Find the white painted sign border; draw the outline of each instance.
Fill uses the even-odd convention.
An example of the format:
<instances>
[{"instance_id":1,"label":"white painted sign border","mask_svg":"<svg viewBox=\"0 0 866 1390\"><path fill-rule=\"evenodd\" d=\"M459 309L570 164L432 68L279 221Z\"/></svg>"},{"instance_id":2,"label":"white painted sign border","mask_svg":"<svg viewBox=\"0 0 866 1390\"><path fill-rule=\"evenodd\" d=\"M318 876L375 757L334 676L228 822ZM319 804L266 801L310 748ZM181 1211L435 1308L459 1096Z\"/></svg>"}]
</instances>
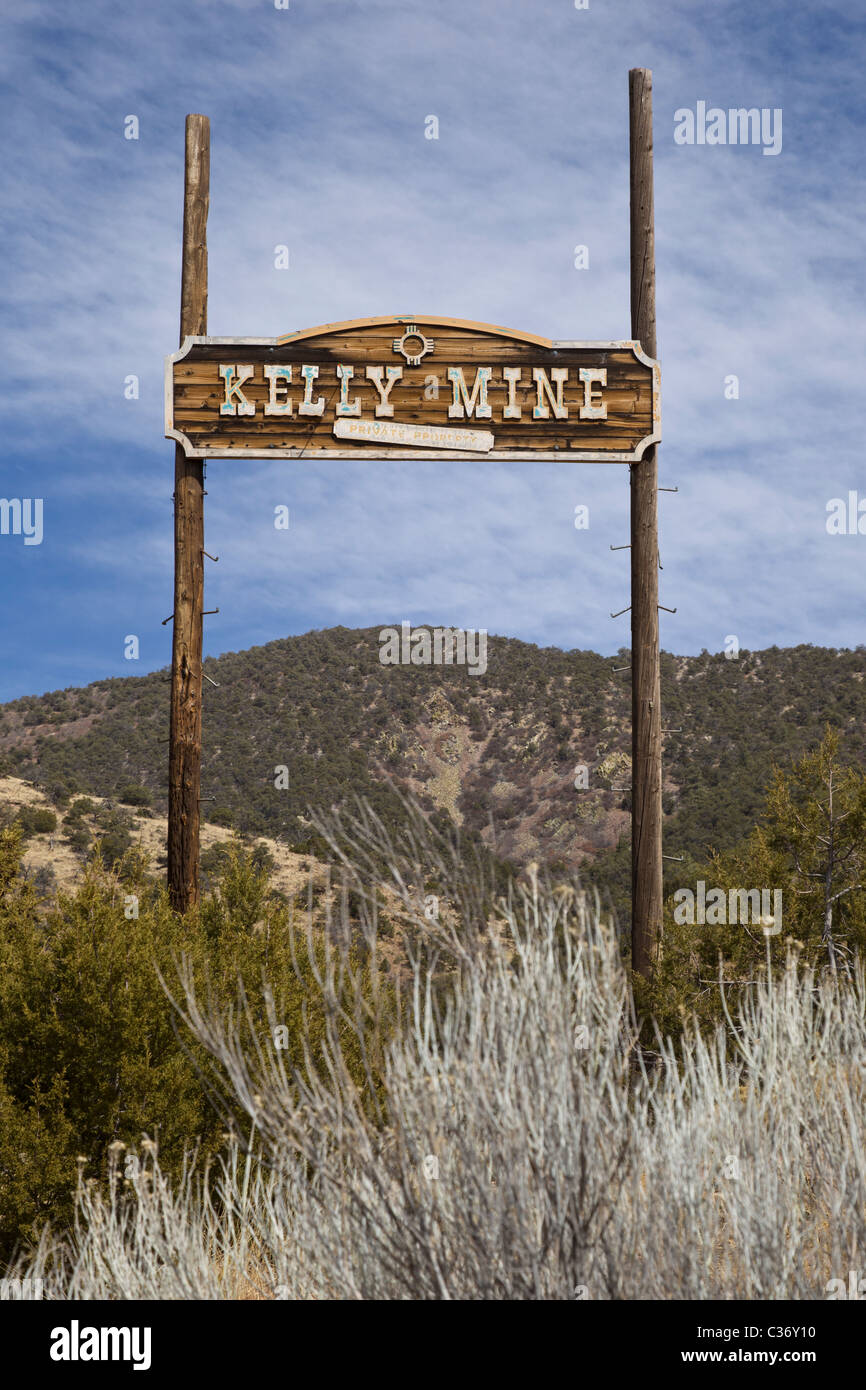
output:
<instances>
[{"instance_id":1,"label":"white painted sign border","mask_svg":"<svg viewBox=\"0 0 866 1390\"><path fill-rule=\"evenodd\" d=\"M187 336L178 350L165 358L165 436L179 443L189 458L239 458L254 461L267 458L357 460L372 461L405 458L407 445L380 448L373 454L348 453L344 450L316 447L268 448L252 451L248 448L195 448L186 434L174 428L174 363L183 359L194 346L242 346L278 348L303 338L318 336L355 326L409 321L406 317L357 320L323 326L273 338L245 337ZM539 450L499 450L487 455L487 459L528 462L565 462L631 463L640 461L648 448L661 441L660 363L647 356L637 341L548 340L487 324L416 315L411 321L447 325L452 324L533 342L550 350L581 349L600 351L631 351L637 360L653 370L653 433L640 440L632 452L573 449ZM412 458L480 460L478 450L424 449L413 446Z\"/></svg>"}]
</instances>

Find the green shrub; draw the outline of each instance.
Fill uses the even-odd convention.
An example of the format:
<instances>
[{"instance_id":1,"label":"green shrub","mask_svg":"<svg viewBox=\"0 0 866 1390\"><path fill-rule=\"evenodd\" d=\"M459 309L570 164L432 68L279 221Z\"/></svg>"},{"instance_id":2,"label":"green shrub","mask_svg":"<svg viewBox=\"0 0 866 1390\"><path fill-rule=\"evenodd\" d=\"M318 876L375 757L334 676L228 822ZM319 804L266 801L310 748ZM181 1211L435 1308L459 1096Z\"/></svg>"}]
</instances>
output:
<instances>
[{"instance_id":1,"label":"green shrub","mask_svg":"<svg viewBox=\"0 0 866 1390\"><path fill-rule=\"evenodd\" d=\"M74 828L66 834L65 838L68 845L76 852L80 854L86 853L90 846L91 842L91 836L86 826L79 822L75 824Z\"/></svg>"},{"instance_id":2,"label":"green shrub","mask_svg":"<svg viewBox=\"0 0 866 1390\"><path fill-rule=\"evenodd\" d=\"M270 872L276 867L276 861L268 845L262 841L259 841L252 850L251 859L252 864L258 869Z\"/></svg>"},{"instance_id":3,"label":"green shrub","mask_svg":"<svg viewBox=\"0 0 866 1390\"><path fill-rule=\"evenodd\" d=\"M124 787L118 794L118 798L122 804L135 807L151 807L153 800L152 792L143 784L131 784Z\"/></svg>"},{"instance_id":4,"label":"green shrub","mask_svg":"<svg viewBox=\"0 0 866 1390\"><path fill-rule=\"evenodd\" d=\"M113 865L122 859L132 844L132 839L128 828L118 825L110 828L94 841L94 847L106 864Z\"/></svg>"},{"instance_id":5,"label":"green shrub","mask_svg":"<svg viewBox=\"0 0 866 1390\"><path fill-rule=\"evenodd\" d=\"M235 1002L239 978L249 999L248 1024L266 1045L271 1040L262 978L271 984L276 1017L287 1026L286 1063L301 1063L305 1033L314 1055L320 1055L326 1019L304 940L291 943L286 907L271 893L266 876L236 840L225 849L217 892L183 919L170 910L165 890L150 880L142 853L129 850L113 874L96 855L76 892L61 895L49 912L35 888L20 875L21 828L0 829L0 1261L19 1243L34 1240L47 1219L60 1228L71 1219L80 1156L86 1160L85 1177L106 1180L110 1145L117 1142L134 1148L145 1134L158 1143L161 1166L178 1176L186 1149L197 1142L205 1159L222 1145L227 1117L214 1109L203 1073L208 1063L203 1049L176 1030L176 1016L156 973L177 991L178 963L183 955L197 984L223 1007Z\"/></svg>"},{"instance_id":6,"label":"green shrub","mask_svg":"<svg viewBox=\"0 0 866 1390\"><path fill-rule=\"evenodd\" d=\"M53 832L57 827L58 821L55 813L47 809L31 807L22 807L16 818L21 825L24 838L29 838L34 834L41 834Z\"/></svg>"},{"instance_id":7,"label":"green shrub","mask_svg":"<svg viewBox=\"0 0 866 1390\"><path fill-rule=\"evenodd\" d=\"M230 858L230 847L224 842L217 842L201 853L200 858L200 875L203 889L208 890L212 889L226 869Z\"/></svg>"}]
</instances>

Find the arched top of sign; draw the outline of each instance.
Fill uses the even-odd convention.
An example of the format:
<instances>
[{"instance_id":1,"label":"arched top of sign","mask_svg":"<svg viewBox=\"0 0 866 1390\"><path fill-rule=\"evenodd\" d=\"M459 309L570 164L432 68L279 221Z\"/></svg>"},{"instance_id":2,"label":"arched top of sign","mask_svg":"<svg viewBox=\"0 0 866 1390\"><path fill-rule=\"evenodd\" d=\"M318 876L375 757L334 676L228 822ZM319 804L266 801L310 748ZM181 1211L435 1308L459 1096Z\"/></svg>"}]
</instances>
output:
<instances>
[{"instance_id":1,"label":"arched top of sign","mask_svg":"<svg viewBox=\"0 0 866 1390\"><path fill-rule=\"evenodd\" d=\"M179 441L188 457L280 458L429 458L635 462L660 438L660 367L632 340L601 342L549 339L488 324L434 316L390 315L328 324L271 339L187 337L179 351L166 358L166 436Z\"/></svg>"},{"instance_id":2,"label":"arched top of sign","mask_svg":"<svg viewBox=\"0 0 866 1390\"><path fill-rule=\"evenodd\" d=\"M386 325L432 325L474 332L498 335L550 349L552 345L551 340L541 336L481 322L437 316L421 315L390 315L363 318L337 322L282 335L275 340L281 344L330 333L349 331Z\"/></svg>"}]
</instances>

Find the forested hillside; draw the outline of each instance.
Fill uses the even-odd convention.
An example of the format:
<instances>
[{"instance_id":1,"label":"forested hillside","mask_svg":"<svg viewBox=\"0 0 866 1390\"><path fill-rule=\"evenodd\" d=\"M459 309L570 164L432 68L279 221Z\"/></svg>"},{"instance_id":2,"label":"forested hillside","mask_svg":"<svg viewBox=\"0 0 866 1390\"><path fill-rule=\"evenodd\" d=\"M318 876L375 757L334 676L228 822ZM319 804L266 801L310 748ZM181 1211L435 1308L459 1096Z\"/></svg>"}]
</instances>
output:
<instances>
[{"instance_id":1,"label":"forested hillside","mask_svg":"<svg viewBox=\"0 0 866 1390\"><path fill-rule=\"evenodd\" d=\"M446 814L508 861L562 863L592 860L621 876L628 857L615 847L628 832L630 690L627 652L610 658L489 637L486 674L471 674L465 666L382 666L378 631L336 628L293 637L206 661L205 699L202 792L204 817L304 849L311 845L307 808L341 804L357 795L368 797L390 823L397 814L393 787L414 793L430 809ZM666 853L696 856L737 844L755 824L774 763L785 765L819 743L826 723L843 732L842 758L864 761L866 648L839 651L805 646L738 655L662 656L665 773ZM82 792L117 797L131 784L149 788L157 810L165 809L169 688L165 671L15 700L0 709L0 772L37 782L55 799Z\"/></svg>"}]
</instances>

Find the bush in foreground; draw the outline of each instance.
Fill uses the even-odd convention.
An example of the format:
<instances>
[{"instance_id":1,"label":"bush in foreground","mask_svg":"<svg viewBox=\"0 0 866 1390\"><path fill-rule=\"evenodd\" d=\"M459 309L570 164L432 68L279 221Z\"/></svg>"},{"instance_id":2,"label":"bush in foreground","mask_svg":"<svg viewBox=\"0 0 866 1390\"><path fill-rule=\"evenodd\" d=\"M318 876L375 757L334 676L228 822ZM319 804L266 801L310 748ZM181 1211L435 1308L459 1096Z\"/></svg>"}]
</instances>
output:
<instances>
[{"instance_id":1,"label":"bush in foreground","mask_svg":"<svg viewBox=\"0 0 866 1390\"><path fill-rule=\"evenodd\" d=\"M157 1144L165 1180L180 1180L187 1150L197 1145L202 1162L213 1156L244 1117L240 1106L217 1109L211 1104L207 1053L194 1039L182 1036L159 977L176 980L179 960L216 1011L235 1008L239 984L244 992L244 1025L259 1040L268 1024L262 977L269 979L268 999L280 1010L282 1055L293 1065L303 1060L305 1044L314 1047L325 1026L314 977L326 953L320 937L297 939L290 928L290 908L274 900L265 875L237 843L228 847L219 880L198 911L180 919L170 910L165 892L149 876L141 852L129 851L113 874L96 858L75 893L63 894L47 911L36 886L20 876L21 832L15 827L0 832L0 1258L37 1239L47 1221L58 1231L72 1224L79 1176L105 1192L112 1155L121 1172L121 1185L137 1171L143 1141Z\"/></svg>"},{"instance_id":2,"label":"bush in foreground","mask_svg":"<svg viewBox=\"0 0 866 1390\"><path fill-rule=\"evenodd\" d=\"M263 1045L253 1010L226 1012L203 994L190 961L182 967L176 1002L190 1036L212 1061L215 1095L247 1116L246 1154L235 1144L214 1173L168 1182L153 1154L128 1195L117 1181L79 1191L77 1231L54 1242L48 1235L16 1274L44 1279L47 1292L66 1297L507 1299L822 1298L828 1281L866 1262L866 1151L862 1134L866 1075L866 982L861 967L819 973L789 956L782 969L768 968L714 1033L686 1029L680 1053L660 1039L652 1067L639 1049L628 981L613 930L575 885L544 886L535 875L498 902L417 817L396 844L369 813L355 827L323 827L347 872L368 967L376 979L381 861L388 859L406 977L402 1008L387 1019L340 952L344 924L333 924L334 950L309 984L324 1024L316 1043L294 1058ZM366 1085L377 1039L382 1043L382 1086ZM268 1031L280 1020L279 1006L265 991Z\"/></svg>"}]
</instances>

